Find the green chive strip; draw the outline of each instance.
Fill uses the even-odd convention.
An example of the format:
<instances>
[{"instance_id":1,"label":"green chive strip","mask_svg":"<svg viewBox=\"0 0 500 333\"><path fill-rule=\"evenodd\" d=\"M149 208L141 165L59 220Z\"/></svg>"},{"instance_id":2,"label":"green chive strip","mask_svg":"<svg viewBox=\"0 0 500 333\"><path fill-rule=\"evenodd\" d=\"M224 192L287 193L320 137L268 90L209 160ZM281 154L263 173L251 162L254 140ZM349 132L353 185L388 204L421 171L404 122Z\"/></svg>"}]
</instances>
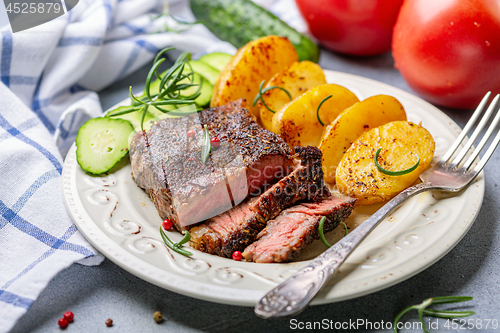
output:
<instances>
[{"instance_id":1,"label":"green chive strip","mask_svg":"<svg viewBox=\"0 0 500 333\"><path fill-rule=\"evenodd\" d=\"M326 219L326 218L324 215L319 222L318 231L320 239L323 243L323 244L329 248L331 247L331 246L326 239L324 233L323 229L324 223Z\"/></svg>"},{"instance_id":2,"label":"green chive strip","mask_svg":"<svg viewBox=\"0 0 500 333\"><path fill-rule=\"evenodd\" d=\"M167 247L176 252L182 255L190 257L193 255L191 252L185 250L179 245L178 244L180 243L173 243L168 237L163 230L163 229L160 225L160 233L163 240ZM183 239L187 236L185 235Z\"/></svg>"},{"instance_id":3,"label":"green chive strip","mask_svg":"<svg viewBox=\"0 0 500 333\"><path fill-rule=\"evenodd\" d=\"M262 89L263 86L266 80L262 80L261 84L260 82L259 90L255 98L254 99L252 106L255 106L258 100L260 99L263 104L270 112L275 113L277 112L268 107L264 100L263 95L265 93L273 89L279 89L283 91L287 94L291 102L292 98L290 93L284 88L283 87L275 86L268 87L263 90Z\"/></svg>"},{"instance_id":4,"label":"green chive strip","mask_svg":"<svg viewBox=\"0 0 500 333\"><path fill-rule=\"evenodd\" d=\"M375 164L378 170L383 173L390 176L399 176L408 174L415 170L419 166L420 160L420 158L417 154L418 161L411 167L405 170L397 171L392 171L384 169L378 162L378 157L382 149L383 148L379 148L376 153L374 159Z\"/></svg>"},{"instance_id":5,"label":"green chive strip","mask_svg":"<svg viewBox=\"0 0 500 333\"><path fill-rule=\"evenodd\" d=\"M348 228L346 224L342 221L340 223L344 226L345 232L345 236L349 235L348 234Z\"/></svg>"},{"instance_id":6,"label":"green chive strip","mask_svg":"<svg viewBox=\"0 0 500 333\"><path fill-rule=\"evenodd\" d=\"M326 126L325 125L321 120L319 115L319 111L323 103L332 97L334 95L330 95L326 97L319 103L317 110L317 118L319 122L322 126Z\"/></svg>"}]
</instances>

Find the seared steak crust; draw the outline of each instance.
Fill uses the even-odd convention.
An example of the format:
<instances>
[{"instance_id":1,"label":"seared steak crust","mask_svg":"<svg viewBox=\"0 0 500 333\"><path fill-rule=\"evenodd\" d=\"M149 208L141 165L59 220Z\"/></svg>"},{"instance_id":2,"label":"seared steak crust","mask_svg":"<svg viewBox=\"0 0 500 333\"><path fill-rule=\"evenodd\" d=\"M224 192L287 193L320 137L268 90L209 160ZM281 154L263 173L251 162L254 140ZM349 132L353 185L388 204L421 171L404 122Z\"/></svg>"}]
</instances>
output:
<instances>
[{"instance_id":1,"label":"seared steak crust","mask_svg":"<svg viewBox=\"0 0 500 333\"><path fill-rule=\"evenodd\" d=\"M323 228L324 232L330 231L337 227L340 222L348 218L353 208L356 199L338 195L324 197L318 202L303 203L285 210L275 219L268 222L266 228L261 231L257 236L258 240L247 247L243 253L245 259L261 263L272 263L287 262L291 261L295 258L309 245L316 239L319 239L318 226L322 217L325 216L326 218Z\"/></svg>"},{"instance_id":2,"label":"seared steak crust","mask_svg":"<svg viewBox=\"0 0 500 333\"><path fill-rule=\"evenodd\" d=\"M220 107L204 110L196 114L178 118L165 118L156 122L148 132L139 132L134 136L130 145L130 157L133 171L132 175L138 186L144 189L154 203L160 217L172 220L176 229L180 230L228 210L245 199L249 193L258 191L263 187L286 174L286 169L291 163L291 151L284 141L277 135L260 127L245 107L246 101L239 100ZM220 141L220 146L217 150L213 149L209 159L205 164L200 160L204 134L204 124L208 129L211 137L217 137ZM186 134L191 130L195 132L191 138Z\"/></svg>"},{"instance_id":3,"label":"seared steak crust","mask_svg":"<svg viewBox=\"0 0 500 333\"><path fill-rule=\"evenodd\" d=\"M192 228L190 246L201 251L226 257L230 257L234 251L241 251L254 241L261 230L265 228L267 221L275 217L284 209L301 200L315 200L324 195L323 174L321 163L322 156L320 150L315 147L295 147L297 158L295 168L291 173L269 188L260 196L248 199L230 210L208 220L204 224Z\"/></svg>"}]
</instances>

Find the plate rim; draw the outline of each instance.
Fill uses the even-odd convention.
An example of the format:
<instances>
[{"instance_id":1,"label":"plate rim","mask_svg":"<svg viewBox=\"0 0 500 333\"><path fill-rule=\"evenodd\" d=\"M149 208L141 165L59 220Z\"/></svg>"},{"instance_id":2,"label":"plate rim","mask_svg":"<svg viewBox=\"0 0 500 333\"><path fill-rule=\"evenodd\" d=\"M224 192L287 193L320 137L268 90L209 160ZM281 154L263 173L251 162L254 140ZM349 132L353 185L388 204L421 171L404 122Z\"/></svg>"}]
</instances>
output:
<instances>
[{"instance_id":1,"label":"plate rim","mask_svg":"<svg viewBox=\"0 0 500 333\"><path fill-rule=\"evenodd\" d=\"M105 256L116 264L130 273L155 285L174 292L202 300L231 305L248 306L254 306L261 295L257 290L222 286L186 279L179 275L163 270L163 274L156 274L155 270L161 269L131 254L119 246L98 227L90 216L77 196L77 186L74 168L80 167L76 161L76 147L74 142L64 160L62 189L65 205L71 217L80 231L89 242ZM359 297L385 289L404 281L423 271L441 259L456 246L470 229L478 215L484 199L485 187L484 171L480 176L480 194L477 208L470 210L464 220L465 226L454 240L442 250L431 260L424 261L422 265L408 273L392 278L387 278L385 283L376 285L369 289L330 298L327 293L320 297L315 298L311 305L333 303ZM386 90L391 90L416 104L424 104L426 108L432 109L432 114L441 122L448 122L455 133L461 129L450 117L433 105L410 93L386 83L353 74L328 70L324 70L326 76L339 76L357 81L363 81L371 85L382 87ZM415 260L436 247L435 243L411 260ZM125 100L107 110L106 112L126 102ZM269 265L294 265L292 264L266 264ZM409 261L405 261L401 266L407 266ZM167 279L176 282L166 283ZM195 285L196 288L186 288ZM202 291L208 288L210 292ZM233 296L228 298L228 293ZM258 293L258 299L254 295ZM108 241L103 243L103 239Z\"/></svg>"}]
</instances>

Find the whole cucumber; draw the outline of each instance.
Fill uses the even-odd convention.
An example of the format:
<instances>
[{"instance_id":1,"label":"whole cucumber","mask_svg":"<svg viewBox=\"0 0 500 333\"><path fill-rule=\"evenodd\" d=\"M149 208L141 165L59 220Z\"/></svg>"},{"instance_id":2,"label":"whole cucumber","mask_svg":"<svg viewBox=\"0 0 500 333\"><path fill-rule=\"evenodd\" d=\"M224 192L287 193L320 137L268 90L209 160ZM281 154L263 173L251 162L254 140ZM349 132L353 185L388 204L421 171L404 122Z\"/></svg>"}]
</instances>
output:
<instances>
[{"instance_id":1,"label":"whole cucumber","mask_svg":"<svg viewBox=\"0 0 500 333\"><path fill-rule=\"evenodd\" d=\"M249 0L190 0L190 6L197 21L203 24L213 33L222 40L227 41L238 48L255 39L269 35L276 35L288 38L295 47L300 61L305 60L316 62L319 60L319 48L313 41L289 26L280 19L268 11Z\"/></svg>"}]
</instances>

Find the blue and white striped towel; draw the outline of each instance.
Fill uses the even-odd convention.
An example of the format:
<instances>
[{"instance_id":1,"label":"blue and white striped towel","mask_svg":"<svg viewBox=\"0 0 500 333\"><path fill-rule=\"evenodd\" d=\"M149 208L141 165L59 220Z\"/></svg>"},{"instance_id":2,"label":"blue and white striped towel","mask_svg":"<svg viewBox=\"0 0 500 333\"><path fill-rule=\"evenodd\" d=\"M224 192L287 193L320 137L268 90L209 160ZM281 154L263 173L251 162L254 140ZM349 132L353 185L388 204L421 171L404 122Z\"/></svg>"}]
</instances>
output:
<instances>
[{"instance_id":1,"label":"blue and white striped towel","mask_svg":"<svg viewBox=\"0 0 500 333\"><path fill-rule=\"evenodd\" d=\"M234 47L215 38L205 27L198 25L183 33L163 32L166 23L171 27L177 24L165 16L158 18L164 7L163 0L80 0L77 6L67 14L40 26L13 35L9 27L1 30L0 53L0 280L0 332L7 332L29 308L50 280L59 272L73 263L84 259L89 264L99 264L103 258L86 241L77 230L64 207L61 188L62 157L74 140L79 126L89 117L99 116L102 111L96 92L131 73L151 60L160 49L170 46L195 53L218 51L235 52ZM300 27L301 22L296 20L298 15L290 15L294 8L292 0L258 1L267 5L271 10ZM193 18L186 0L177 0L170 4L171 13L188 20Z\"/></svg>"}]
</instances>

